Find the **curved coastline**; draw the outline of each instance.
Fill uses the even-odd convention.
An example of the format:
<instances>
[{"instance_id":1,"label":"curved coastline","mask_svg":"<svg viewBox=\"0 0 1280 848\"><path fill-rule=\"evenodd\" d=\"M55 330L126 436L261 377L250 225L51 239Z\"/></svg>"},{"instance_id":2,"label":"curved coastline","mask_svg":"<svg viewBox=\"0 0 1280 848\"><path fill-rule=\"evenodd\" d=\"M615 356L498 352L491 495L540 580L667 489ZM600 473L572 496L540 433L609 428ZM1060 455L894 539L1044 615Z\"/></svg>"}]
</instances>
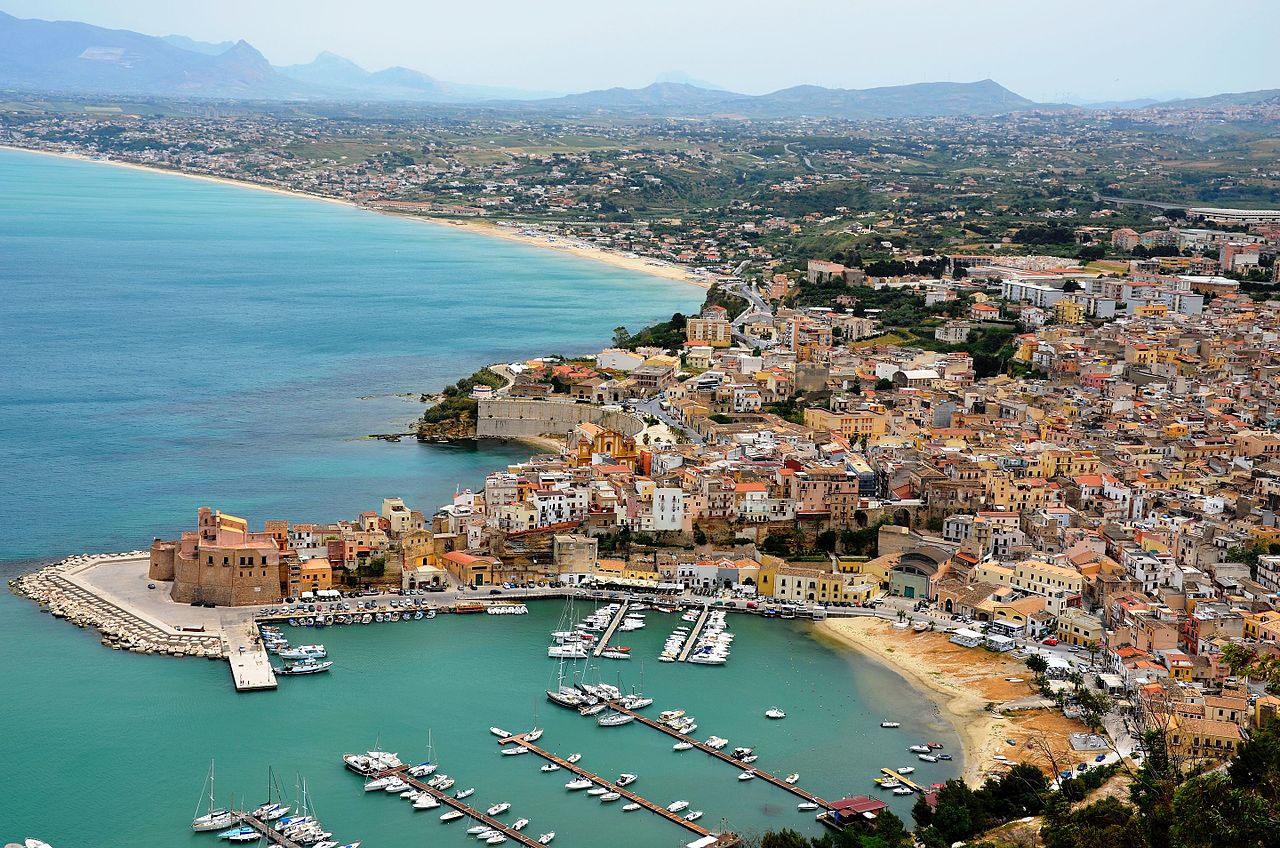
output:
<instances>
[{"instance_id":1,"label":"curved coastline","mask_svg":"<svg viewBox=\"0 0 1280 848\"><path fill-rule=\"evenodd\" d=\"M258 183L251 181L105 158L97 158L78 153L47 150L39 148L0 144L0 149L43 155L170 175L287 196L321 201L373 213L456 229L492 238L499 238L565 254L664 279L679 281L704 289L710 288L711 281L694 273L690 268L669 262L652 264L655 260L628 256L579 241L532 235L499 226L495 221L421 216L356 203L345 199Z\"/></svg>"},{"instance_id":2,"label":"curved coastline","mask_svg":"<svg viewBox=\"0 0 1280 848\"><path fill-rule=\"evenodd\" d=\"M939 714L953 726L963 745L963 777L970 786L978 786L984 781L984 763L990 763L993 755L1000 752L1002 716L986 709L988 702L973 690L947 679L940 670L931 670L892 650L892 643L887 639L894 633L888 621L873 617L828 619L814 625L814 633L819 639L856 653L881 665L906 680L938 707Z\"/></svg>"}]
</instances>

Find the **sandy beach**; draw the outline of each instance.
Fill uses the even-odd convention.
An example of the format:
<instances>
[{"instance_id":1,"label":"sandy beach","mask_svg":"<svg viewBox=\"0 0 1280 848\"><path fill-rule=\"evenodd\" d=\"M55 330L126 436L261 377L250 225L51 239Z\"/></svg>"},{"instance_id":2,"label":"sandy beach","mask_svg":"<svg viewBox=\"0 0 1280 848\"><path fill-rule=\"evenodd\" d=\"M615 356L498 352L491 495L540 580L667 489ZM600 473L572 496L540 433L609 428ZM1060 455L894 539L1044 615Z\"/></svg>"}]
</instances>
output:
<instances>
[{"instance_id":1,"label":"sandy beach","mask_svg":"<svg viewBox=\"0 0 1280 848\"><path fill-rule=\"evenodd\" d=\"M815 625L819 636L878 661L920 688L937 704L943 716L953 724L964 745L964 779L976 787L1002 765L995 756L1007 757L1010 762L1030 762L1048 768L1045 746L1052 750L1054 762L1082 762L1090 757L1069 751L1068 734L1085 730L1084 726L1051 710L1032 710L1003 715L987 707L1036 696L1027 667L1014 659L979 649L967 649L951 644L946 634L895 630L889 621L869 617L829 619Z\"/></svg>"},{"instance_id":2,"label":"sandy beach","mask_svg":"<svg viewBox=\"0 0 1280 848\"><path fill-rule=\"evenodd\" d=\"M522 231L533 225L502 226L490 221L423 216L360 204L348 200L248 181L110 159L91 157L76 153L46 150L0 144L0 149L39 154L175 176L283 195L310 199L439 226L446 226L490 237L494 237L560 252L636 272L687 283L709 289L712 279L695 273L693 269L673 263L619 253L568 237Z\"/></svg>"}]
</instances>

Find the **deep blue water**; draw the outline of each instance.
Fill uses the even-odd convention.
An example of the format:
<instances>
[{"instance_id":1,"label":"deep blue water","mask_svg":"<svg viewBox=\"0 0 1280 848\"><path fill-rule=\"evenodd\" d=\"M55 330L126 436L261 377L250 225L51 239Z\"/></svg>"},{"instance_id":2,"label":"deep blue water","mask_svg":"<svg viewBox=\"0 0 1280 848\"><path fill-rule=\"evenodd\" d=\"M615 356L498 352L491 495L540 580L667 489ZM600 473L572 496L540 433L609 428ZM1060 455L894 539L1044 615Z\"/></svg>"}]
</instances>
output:
<instances>
[{"instance_id":1,"label":"deep blue water","mask_svg":"<svg viewBox=\"0 0 1280 848\"><path fill-rule=\"evenodd\" d=\"M397 429L420 414L421 405L394 395L434 391L490 362L600 349L619 323L635 328L697 304L701 293L691 286L506 241L312 200L125 168L12 151L0 151L0 513L0 563L89 550L133 549L192 525L196 506L206 504L247 517L255 527L269 517L311 522L350 517L393 494L428 512L447 500L457 486L477 486L485 473L531 453L525 444L485 444L481 449L370 442L360 436Z\"/></svg>"}]
</instances>

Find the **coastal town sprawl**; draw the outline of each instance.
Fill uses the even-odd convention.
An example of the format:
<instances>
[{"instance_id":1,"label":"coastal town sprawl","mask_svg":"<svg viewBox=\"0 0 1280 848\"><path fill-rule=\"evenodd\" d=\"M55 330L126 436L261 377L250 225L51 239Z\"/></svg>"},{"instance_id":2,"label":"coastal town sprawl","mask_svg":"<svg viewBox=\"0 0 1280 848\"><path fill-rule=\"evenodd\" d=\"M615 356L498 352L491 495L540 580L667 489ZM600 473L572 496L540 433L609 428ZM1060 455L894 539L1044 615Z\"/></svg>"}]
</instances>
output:
<instances>
[{"instance_id":1,"label":"coastal town sprawl","mask_svg":"<svg viewBox=\"0 0 1280 848\"><path fill-rule=\"evenodd\" d=\"M508 236L622 257L708 286L702 307L651 327L618 327L609 346L583 358L532 350L527 361L496 363L440 392L409 432L378 435L435 442L496 438L536 441L540 454L460 485L448 504L409 504L394 495L350 519L269 516L259 531L245 518L196 504L193 528L129 557L69 560L15 580L15 588L123 649L231 659L239 688L274 688L274 677L248 682L236 668L260 625L362 592L408 594L413 614L478 611L516 596L657 597L676 604L819 622L816 631L863 649L959 705L949 711L965 740L968 782L996 795L1033 773L1060 792L1084 792L1082 781L1171 774L1170 797L1187 775L1219 766L1268 737L1280 711L1280 419L1280 213L1272 202L1280 175L1262 143L1275 106L1255 104L1084 115L1072 113L849 123L824 119L744 125L579 121L573 132L507 116L346 122L323 116L8 113L0 124L0 143L299 191L384 211L496 228ZM931 846L979 835L935 820L961 789L931 787L914 817ZM1173 131L1208 118L1238 128L1236 137L1209 143ZM198 628L175 625L194 608L242 612L249 637L210 614ZM101 572L125 570L148 588L141 601L118 594ZM1004 807L990 825L1017 819ZM497 146L518 128L525 141Z\"/></svg>"}]
</instances>

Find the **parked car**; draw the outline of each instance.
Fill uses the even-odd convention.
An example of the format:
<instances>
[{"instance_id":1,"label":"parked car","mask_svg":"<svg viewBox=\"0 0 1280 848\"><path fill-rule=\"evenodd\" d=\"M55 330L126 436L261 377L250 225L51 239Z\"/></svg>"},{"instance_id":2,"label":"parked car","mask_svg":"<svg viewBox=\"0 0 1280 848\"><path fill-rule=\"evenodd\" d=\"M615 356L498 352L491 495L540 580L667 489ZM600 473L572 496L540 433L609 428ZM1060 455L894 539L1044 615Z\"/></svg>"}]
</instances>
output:
<instances>
[{"instance_id":1,"label":"parked car","mask_svg":"<svg viewBox=\"0 0 1280 848\"><path fill-rule=\"evenodd\" d=\"M500 595L503 593L501 589L497 588L494 588L489 591L489 595Z\"/></svg>"},{"instance_id":2,"label":"parked car","mask_svg":"<svg viewBox=\"0 0 1280 848\"><path fill-rule=\"evenodd\" d=\"M1043 640L1042 644L1049 646L1055 646L1059 644L1059 640L1052 637L1050 637Z\"/></svg>"}]
</instances>

